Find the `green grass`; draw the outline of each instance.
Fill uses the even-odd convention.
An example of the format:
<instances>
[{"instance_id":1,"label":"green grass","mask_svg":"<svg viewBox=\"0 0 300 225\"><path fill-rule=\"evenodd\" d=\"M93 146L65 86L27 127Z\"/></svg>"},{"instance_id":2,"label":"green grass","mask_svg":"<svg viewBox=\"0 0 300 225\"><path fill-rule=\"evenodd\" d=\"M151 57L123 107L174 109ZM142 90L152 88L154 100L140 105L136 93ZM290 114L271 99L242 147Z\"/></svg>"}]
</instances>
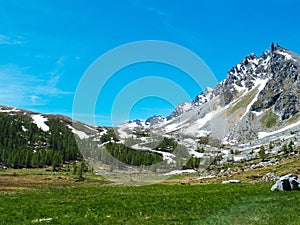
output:
<instances>
[{"instance_id":1,"label":"green grass","mask_svg":"<svg viewBox=\"0 0 300 225\"><path fill-rule=\"evenodd\" d=\"M264 129L265 128L271 128L275 126L277 122L278 118L278 116L270 109L263 113L262 117L260 118L260 122Z\"/></svg>"},{"instance_id":2,"label":"green grass","mask_svg":"<svg viewBox=\"0 0 300 225\"><path fill-rule=\"evenodd\" d=\"M231 108L228 112L229 114L233 114L234 113L241 108L244 107L246 108L251 102L256 95L257 93L257 89L258 88L254 89L247 94Z\"/></svg>"},{"instance_id":3,"label":"green grass","mask_svg":"<svg viewBox=\"0 0 300 225\"><path fill-rule=\"evenodd\" d=\"M300 113L297 114L287 120L287 124L291 124L297 122L300 118Z\"/></svg>"},{"instance_id":4,"label":"green grass","mask_svg":"<svg viewBox=\"0 0 300 225\"><path fill-rule=\"evenodd\" d=\"M11 192L0 192L0 224L31 224L34 220L52 217L52 221L40 222L44 224L300 224L299 204L300 200L300 192L270 192L271 183L239 184L179 185L122 186L102 186L66 188L60 189L26 190Z\"/></svg>"}]
</instances>

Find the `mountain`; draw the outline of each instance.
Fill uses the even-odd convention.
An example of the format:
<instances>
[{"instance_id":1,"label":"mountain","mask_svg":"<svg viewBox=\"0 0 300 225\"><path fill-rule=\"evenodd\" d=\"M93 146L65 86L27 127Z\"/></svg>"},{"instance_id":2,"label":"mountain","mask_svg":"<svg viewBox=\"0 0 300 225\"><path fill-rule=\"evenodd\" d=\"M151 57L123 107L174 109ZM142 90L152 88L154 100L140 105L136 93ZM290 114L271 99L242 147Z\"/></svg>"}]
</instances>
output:
<instances>
[{"instance_id":1,"label":"mountain","mask_svg":"<svg viewBox=\"0 0 300 225\"><path fill-rule=\"evenodd\" d=\"M151 171L168 171L178 169L210 169L232 165L238 165L242 162L249 167L271 165L291 154L299 154L300 124L300 56L278 45L272 45L271 49L263 52L261 56L251 54L230 70L225 79L212 89L208 87L191 102L179 104L168 117L154 116L144 121L138 119L113 128L88 125L60 115L46 115L10 107L0 106L0 165L16 167L38 167L50 165L59 165L63 162L68 162L84 158L97 171L112 171L123 168L132 169L136 166L151 167Z\"/></svg>"},{"instance_id":2,"label":"mountain","mask_svg":"<svg viewBox=\"0 0 300 225\"><path fill-rule=\"evenodd\" d=\"M291 141L298 146L300 135L300 56L278 45L270 50L264 51L261 56L250 54L228 72L226 78L213 89L208 88L202 93L196 96L192 102L179 104L168 117L155 116L147 119L145 125L140 124L125 124L118 127L118 132L122 138L130 136L139 139L135 134L136 131L148 132L151 136L156 135L168 137L185 146L193 157L202 158L205 154L199 153L199 149L205 149L206 155L215 155L219 153L219 161L226 162L233 158L237 161L257 157L260 147L264 147L275 155L279 153L282 145ZM140 140L140 146L144 145L147 141ZM267 148L275 143L277 148ZM230 154L228 150L234 151L239 154Z\"/></svg>"}]
</instances>

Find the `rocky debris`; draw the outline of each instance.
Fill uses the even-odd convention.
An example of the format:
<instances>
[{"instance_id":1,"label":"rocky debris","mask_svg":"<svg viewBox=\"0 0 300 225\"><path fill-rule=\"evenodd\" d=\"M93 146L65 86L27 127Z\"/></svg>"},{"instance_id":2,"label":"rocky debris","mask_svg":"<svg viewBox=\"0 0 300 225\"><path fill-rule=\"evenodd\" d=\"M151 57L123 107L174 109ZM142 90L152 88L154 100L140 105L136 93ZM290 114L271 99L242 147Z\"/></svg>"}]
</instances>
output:
<instances>
[{"instance_id":1,"label":"rocky debris","mask_svg":"<svg viewBox=\"0 0 300 225\"><path fill-rule=\"evenodd\" d=\"M273 182L279 180L279 177L274 174L275 173L270 172L270 173L265 174L262 178L261 180L267 182Z\"/></svg>"},{"instance_id":2,"label":"rocky debris","mask_svg":"<svg viewBox=\"0 0 300 225\"><path fill-rule=\"evenodd\" d=\"M240 180L225 180L227 181L222 181L222 184L237 183L240 183Z\"/></svg>"},{"instance_id":3,"label":"rocky debris","mask_svg":"<svg viewBox=\"0 0 300 225\"><path fill-rule=\"evenodd\" d=\"M276 181L276 183L272 186L271 190L273 191L277 189L277 190L282 191L300 190L300 180L297 175L293 174L290 174L280 177L280 179Z\"/></svg>"},{"instance_id":4,"label":"rocky debris","mask_svg":"<svg viewBox=\"0 0 300 225\"><path fill-rule=\"evenodd\" d=\"M272 159L272 160L264 162L262 162L255 164L253 164L249 167L252 169L260 168L263 167L267 167L271 166L276 165L279 163L276 159Z\"/></svg>"}]
</instances>

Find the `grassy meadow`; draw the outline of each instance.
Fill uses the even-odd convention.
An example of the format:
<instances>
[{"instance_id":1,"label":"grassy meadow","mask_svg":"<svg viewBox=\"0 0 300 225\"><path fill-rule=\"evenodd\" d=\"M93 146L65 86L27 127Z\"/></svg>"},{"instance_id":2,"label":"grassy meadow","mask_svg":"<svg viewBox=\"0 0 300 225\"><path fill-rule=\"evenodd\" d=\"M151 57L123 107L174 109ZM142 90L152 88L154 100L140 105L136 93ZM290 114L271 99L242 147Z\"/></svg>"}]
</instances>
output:
<instances>
[{"instance_id":1,"label":"grassy meadow","mask_svg":"<svg viewBox=\"0 0 300 225\"><path fill-rule=\"evenodd\" d=\"M300 214L299 209L300 191L284 192L271 192L270 188L272 184L263 182L234 184L194 184L190 185L174 184L159 184L144 186L135 186L113 185L99 178L88 177L84 182L74 182L74 178L61 174L49 175L32 173L27 175L5 174L0 174L1 185L0 190L0 224L111 224L300 224ZM4 183L6 177L10 178L11 186L8 185L9 179ZM40 182L40 178L47 180Z\"/></svg>"}]
</instances>

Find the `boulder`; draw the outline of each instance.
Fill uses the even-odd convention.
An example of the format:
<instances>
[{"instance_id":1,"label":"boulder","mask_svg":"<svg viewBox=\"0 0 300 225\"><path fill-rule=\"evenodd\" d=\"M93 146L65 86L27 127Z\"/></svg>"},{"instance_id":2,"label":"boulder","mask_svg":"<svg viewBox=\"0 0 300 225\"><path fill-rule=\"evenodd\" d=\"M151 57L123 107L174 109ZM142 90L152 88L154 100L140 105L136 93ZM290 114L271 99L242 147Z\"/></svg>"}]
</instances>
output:
<instances>
[{"instance_id":1,"label":"boulder","mask_svg":"<svg viewBox=\"0 0 300 225\"><path fill-rule=\"evenodd\" d=\"M272 186L271 190L273 191L277 189L277 190L282 191L300 190L300 180L297 175L293 174L290 174L280 177L280 179L276 181L276 183Z\"/></svg>"}]
</instances>

